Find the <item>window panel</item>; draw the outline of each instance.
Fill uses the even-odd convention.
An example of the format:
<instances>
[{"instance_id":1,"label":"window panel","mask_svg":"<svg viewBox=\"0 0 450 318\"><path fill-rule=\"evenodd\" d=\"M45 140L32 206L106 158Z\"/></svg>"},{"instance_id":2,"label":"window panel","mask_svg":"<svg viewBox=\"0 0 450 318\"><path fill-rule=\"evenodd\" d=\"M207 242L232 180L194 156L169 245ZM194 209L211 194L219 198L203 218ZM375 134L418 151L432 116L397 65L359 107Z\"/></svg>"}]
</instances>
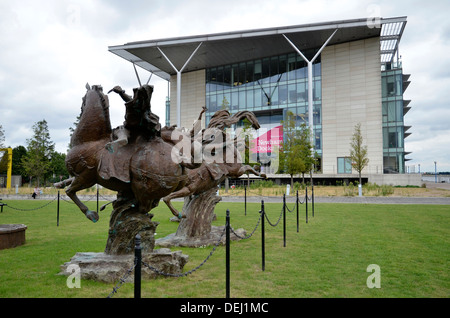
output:
<instances>
[{"instance_id":1,"label":"window panel","mask_svg":"<svg viewBox=\"0 0 450 318\"><path fill-rule=\"evenodd\" d=\"M297 102L305 102L307 99L307 92L306 83L302 82L301 82L297 84Z\"/></svg>"},{"instance_id":2,"label":"window panel","mask_svg":"<svg viewBox=\"0 0 450 318\"><path fill-rule=\"evenodd\" d=\"M240 110L244 110L246 109L245 105L246 103L246 91L244 90L240 90L239 93L239 98L238 105Z\"/></svg>"},{"instance_id":3,"label":"window panel","mask_svg":"<svg viewBox=\"0 0 450 318\"><path fill-rule=\"evenodd\" d=\"M313 97L314 101L321 100L321 81L317 80L313 82L314 84Z\"/></svg>"},{"instance_id":4,"label":"window panel","mask_svg":"<svg viewBox=\"0 0 450 318\"><path fill-rule=\"evenodd\" d=\"M288 100L287 96L288 94L288 90L286 85L280 85L278 89L278 94L279 104L283 105L287 104Z\"/></svg>"},{"instance_id":5,"label":"window panel","mask_svg":"<svg viewBox=\"0 0 450 318\"><path fill-rule=\"evenodd\" d=\"M254 65L254 63L252 62L247 62L246 65L246 72L245 85L250 86L248 85L253 85Z\"/></svg>"},{"instance_id":6,"label":"window panel","mask_svg":"<svg viewBox=\"0 0 450 318\"><path fill-rule=\"evenodd\" d=\"M388 122L392 122L396 121L395 114L396 116L395 102L388 102Z\"/></svg>"},{"instance_id":7,"label":"window panel","mask_svg":"<svg viewBox=\"0 0 450 318\"><path fill-rule=\"evenodd\" d=\"M352 172L351 159L348 157L338 157L337 160L338 165L338 169L337 173L340 174L351 174Z\"/></svg>"},{"instance_id":8,"label":"window panel","mask_svg":"<svg viewBox=\"0 0 450 318\"><path fill-rule=\"evenodd\" d=\"M289 103L296 103L297 101L297 91L296 86L295 84L291 84L289 85L288 86L288 97Z\"/></svg>"}]
</instances>

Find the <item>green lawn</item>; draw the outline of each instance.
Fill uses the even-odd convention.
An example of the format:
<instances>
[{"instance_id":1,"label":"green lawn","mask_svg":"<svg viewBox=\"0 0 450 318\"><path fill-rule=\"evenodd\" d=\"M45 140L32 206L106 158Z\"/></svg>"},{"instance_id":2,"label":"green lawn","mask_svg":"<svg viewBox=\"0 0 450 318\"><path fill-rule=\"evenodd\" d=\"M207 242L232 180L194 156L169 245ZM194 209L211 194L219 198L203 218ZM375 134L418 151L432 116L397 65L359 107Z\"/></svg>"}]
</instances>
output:
<instances>
[{"instance_id":1,"label":"green lawn","mask_svg":"<svg viewBox=\"0 0 450 318\"><path fill-rule=\"evenodd\" d=\"M231 243L231 297L265 298L326 297L446 297L450 295L449 263L450 259L450 207L437 205L374 205L352 204L316 204L314 218L309 214L309 224L305 224L305 205L300 205L300 232L296 231L296 213L287 213L287 246L283 248L283 233L282 222L275 228L266 223L266 262L265 271L261 271L261 230L259 226L251 238ZM0 224L22 223L28 226L25 245L12 249L0 250L0 298L21 297L33 298L38 297L95 297L104 298L108 296L115 285L83 280L79 289L69 289L66 285L66 277L58 275L60 265L68 261L77 252L102 252L106 243L111 205L100 214L100 220L95 224L86 219L73 203L61 201L60 224L56 226L56 201L42 208L46 201L25 200L21 201L4 200L9 206L24 209L40 209L28 211L18 211L6 206L0 216ZM163 277L142 283L142 297L171 297L180 298L225 297L225 246L220 246L202 267L186 277L176 278ZM260 204L249 204L245 217L243 203L221 203L216 208L217 220L212 225L224 225L226 208L231 211L231 224L233 228L245 228L249 234L256 227L259 216ZM171 214L162 202L153 212L155 221L160 222L156 238L175 232L178 224L169 221ZM196 268L209 254L213 247L199 248L171 248L182 251L190 257L184 271ZM365 271L370 264L378 264L381 271L381 288L369 289L366 284L367 277L373 273ZM266 204L266 213L273 224L277 221L281 211L282 204ZM133 283L125 283L113 298L133 298ZM87 202L91 209L95 209L96 202ZM176 207L181 208L181 202L175 202Z\"/></svg>"}]
</instances>

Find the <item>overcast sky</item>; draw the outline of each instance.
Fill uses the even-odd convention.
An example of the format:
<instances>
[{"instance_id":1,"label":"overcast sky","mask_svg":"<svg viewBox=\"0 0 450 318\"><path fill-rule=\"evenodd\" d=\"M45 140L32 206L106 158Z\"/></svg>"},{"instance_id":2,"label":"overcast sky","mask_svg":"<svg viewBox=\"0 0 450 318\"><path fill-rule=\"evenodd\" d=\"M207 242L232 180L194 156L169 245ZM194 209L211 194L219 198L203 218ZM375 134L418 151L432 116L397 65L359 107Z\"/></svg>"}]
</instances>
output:
<instances>
[{"instance_id":1,"label":"overcast sky","mask_svg":"<svg viewBox=\"0 0 450 318\"><path fill-rule=\"evenodd\" d=\"M421 165L421 171L434 171L435 160L439 171L450 171L450 52L450 18L450 1L395 1L371 1L351 0L337 1L315 0L308 1L292 0L224 1L200 0L180 1L174 0L106 1L70 1L0 0L0 122L5 132L5 146L26 145L26 139L33 137L32 124L44 119L48 122L51 138L55 142L57 151L66 153L69 140L69 129L79 114L86 83L103 85L105 91L119 84L130 94L138 84L131 64L108 51L108 46L124 44L128 42L153 39L312 23L377 16L385 17L408 16L408 21L400 46L404 73L411 74L411 83L403 98L412 100L411 109L405 118L405 124L413 127L408 131L413 134L406 139L406 151L412 152L408 165ZM165 122L165 98L167 94L167 82L153 75L150 84L156 86L152 99L152 111L160 117L161 124ZM117 94L110 94L111 119L113 128L122 124L124 113L123 102ZM139 68L140 77L146 80L150 74Z\"/></svg>"}]
</instances>

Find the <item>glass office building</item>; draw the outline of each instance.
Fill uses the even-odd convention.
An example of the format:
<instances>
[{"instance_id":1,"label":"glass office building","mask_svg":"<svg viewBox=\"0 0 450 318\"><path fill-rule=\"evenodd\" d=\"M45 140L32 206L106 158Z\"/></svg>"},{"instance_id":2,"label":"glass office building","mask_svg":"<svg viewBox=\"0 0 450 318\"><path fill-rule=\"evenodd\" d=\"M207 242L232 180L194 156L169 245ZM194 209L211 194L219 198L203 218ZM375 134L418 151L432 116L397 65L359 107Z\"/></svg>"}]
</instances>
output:
<instances>
[{"instance_id":1,"label":"glass office building","mask_svg":"<svg viewBox=\"0 0 450 318\"><path fill-rule=\"evenodd\" d=\"M406 24L406 17L379 18L379 25L366 18L270 28L229 32L133 42L108 48L111 52L167 81L170 98L166 102L166 125L176 125L190 129L204 105L207 109L202 124L205 128L216 111L227 108L231 114L244 110L254 112L263 130L275 132L266 134L271 143L280 141L280 130L289 113L295 114L297 127L304 123L312 128L314 151L320 159L314 178L354 180L357 175L350 158L350 141L356 124L361 124L364 142L368 148L369 165L363 170L363 179L370 182L416 184L414 180L405 177L402 182L398 175L405 174L405 157L408 153L405 149L405 138L410 134L404 120L410 102L403 99L403 94L408 84L408 75L404 75L399 60L398 46ZM312 97L309 91L308 87L312 87Z\"/></svg>"},{"instance_id":2,"label":"glass office building","mask_svg":"<svg viewBox=\"0 0 450 318\"><path fill-rule=\"evenodd\" d=\"M295 115L297 127L303 123L308 124L308 91L307 64L296 52L287 54L210 68L206 69L206 126L212 116L217 110L227 109L232 113L239 111L246 110L254 112L262 128L269 130L282 124L289 112ZM322 151L321 139L321 63L320 57L313 62L313 95L314 105L313 109L314 117L315 150L320 157ZM310 60L317 51L310 50L304 53Z\"/></svg>"},{"instance_id":3,"label":"glass office building","mask_svg":"<svg viewBox=\"0 0 450 318\"><path fill-rule=\"evenodd\" d=\"M405 152L405 145L404 140L410 134L406 132L410 127L404 125L404 115L409 111L409 101L404 101L403 94L409 83L408 81L409 75L404 75L400 64L393 65L388 63L387 65L383 65L383 69L381 73L382 87L382 114L383 144L383 163L384 173L405 173L405 157L408 153Z\"/></svg>"}]
</instances>

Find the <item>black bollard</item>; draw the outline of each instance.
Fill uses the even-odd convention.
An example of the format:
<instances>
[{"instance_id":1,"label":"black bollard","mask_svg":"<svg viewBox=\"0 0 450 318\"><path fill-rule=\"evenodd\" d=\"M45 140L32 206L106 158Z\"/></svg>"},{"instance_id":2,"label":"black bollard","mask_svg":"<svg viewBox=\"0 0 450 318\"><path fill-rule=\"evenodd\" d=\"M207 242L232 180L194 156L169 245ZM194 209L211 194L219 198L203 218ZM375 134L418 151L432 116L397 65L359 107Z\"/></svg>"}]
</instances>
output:
<instances>
[{"instance_id":1,"label":"black bollard","mask_svg":"<svg viewBox=\"0 0 450 318\"><path fill-rule=\"evenodd\" d=\"M306 213L306 223L308 223L308 195L307 186L306 188L305 197Z\"/></svg>"},{"instance_id":2,"label":"black bollard","mask_svg":"<svg viewBox=\"0 0 450 318\"><path fill-rule=\"evenodd\" d=\"M141 248L141 237L138 233L135 237L135 262L134 285L134 298L139 299L141 298L141 263L142 259Z\"/></svg>"},{"instance_id":3,"label":"black bollard","mask_svg":"<svg viewBox=\"0 0 450 318\"><path fill-rule=\"evenodd\" d=\"M226 265L226 298L230 298L230 213L228 209L227 208L226 215Z\"/></svg>"},{"instance_id":4,"label":"black bollard","mask_svg":"<svg viewBox=\"0 0 450 318\"><path fill-rule=\"evenodd\" d=\"M286 247L286 197L284 193L283 198L283 246Z\"/></svg>"},{"instance_id":5,"label":"black bollard","mask_svg":"<svg viewBox=\"0 0 450 318\"><path fill-rule=\"evenodd\" d=\"M297 234L299 231L299 200L298 191L297 189L296 196L296 213L297 229Z\"/></svg>"},{"instance_id":6,"label":"black bollard","mask_svg":"<svg viewBox=\"0 0 450 318\"><path fill-rule=\"evenodd\" d=\"M312 217L314 217L314 187L312 184L311 189L311 195L312 211Z\"/></svg>"},{"instance_id":7,"label":"black bollard","mask_svg":"<svg viewBox=\"0 0 450 318\"><path fill-rule=\"evenodd\" d=\"M60 190L58 190L57 201L57 226L59 226L59 220L60 204Z\"/></svg>"},{"instance_id":8,"label":"black bollard","mask_svg":"<svg viewBox=\"0 0 450 318\"><path fill-rule=\"evenodd\" d=\"M247 188L248 187L244 186L244 192L245 196L244 194L245 209L245 215L246 217L247 207Z\"/></svg>"},{"instance_id":9,"label":"black bollard","mask_svg":"<svg viewBox=\"0 0 450 318\"><path fill-rule=\"evenodd\" d=\"M262 257L262 271L265 271L265 225L265 215L264 204L264 200L262 200L261 203L261 212L260 210L261 216L261 235L262 233L261 239Z\"/></svg>"}]
</instances>

